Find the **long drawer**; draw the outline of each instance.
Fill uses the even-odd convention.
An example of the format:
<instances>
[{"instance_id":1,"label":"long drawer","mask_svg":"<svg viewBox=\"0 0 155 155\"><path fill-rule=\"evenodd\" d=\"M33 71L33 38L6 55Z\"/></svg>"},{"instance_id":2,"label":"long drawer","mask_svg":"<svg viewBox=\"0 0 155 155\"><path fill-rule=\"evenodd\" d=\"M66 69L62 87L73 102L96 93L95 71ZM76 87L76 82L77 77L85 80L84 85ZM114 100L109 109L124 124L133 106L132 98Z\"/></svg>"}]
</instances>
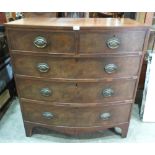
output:
<instances>
[{"instance_id":1,"label":"long drawer","mask_svg":"<svg viewBox=\"0 0 155 155\"><path fill-rule=\"evenodd\" d=\"M139 56L118 56L109 56L101 58L67 58L44 56L40 56L26 55L14 53L13 55L14 61L15 72L16 74L33 76L51 78L71 78L78 79L104 78L106 77L115 78L132 76L136 76L139 70L139 66L141 57Z\"/></svg>"},{"instance_id":2,"label":"long drawer","mask_svg":"<svg viewBox=\"0 0 155 155\"><path fill-rule=\"evenodd\" d=\"M120 31L114 30L112 31L108 31L100 32L102 31L96 32L86 32L82 31L80 34L79 50L81 54L86 54L101 53L105 53L103 52L110 53L122 53L131 52L142 51L145 37L146 31L141 30L137 31L133 30L128 30Z\"/></svg>"},{"instance_id":3,"label":"long drawer","mask_svg":"<svg viewBox=\"0 0 155 155\"><path fill-rule=\"evenodd\" d=\"M24 29L24 31L22 30L8 30L9 34L10 42L10 46L12 50L20 50L30 52L30 51L48 53L46 52L55 53L74 53L75 51L75 33L72 31L65 31L59 32L47 30L32 30Z\"/></svg>"},{"instance_id":4,"label":"long drawer","mask_svg":"<svg viewBox=\"0 0 155 155\"><path fill-rule=\"evenodd\" d=\"M61 126L81 127L100 126L104 125L107 126L111 126L115 124L128 122L130 110L131 110L131 106L130 104L126 104L114 106L102 106L84 107L80 108L80 107L57 106L46 105L38 104L30 102L26 102L22 101L23 112L24 120L32 122L44 124L48 125Z\"/></svg>"},{"instance_id":5,"label":"long drawer","mask_svg":"<svg viewBox=\"0 0 155 155\"><path fill-rule=\"evenodd\" d=\"M21 98L25 98L35 100L49 101L53 102L72 103L98 103L113 102L117 104L116 100L117 101L132 100L133 98L134 91L136 82L136 80L119 80L100 82L57 82L52 82L43 80L29 79L18 78L20 77L16 78L17 85L19 92Z\"/></svg>"}]
</instances>

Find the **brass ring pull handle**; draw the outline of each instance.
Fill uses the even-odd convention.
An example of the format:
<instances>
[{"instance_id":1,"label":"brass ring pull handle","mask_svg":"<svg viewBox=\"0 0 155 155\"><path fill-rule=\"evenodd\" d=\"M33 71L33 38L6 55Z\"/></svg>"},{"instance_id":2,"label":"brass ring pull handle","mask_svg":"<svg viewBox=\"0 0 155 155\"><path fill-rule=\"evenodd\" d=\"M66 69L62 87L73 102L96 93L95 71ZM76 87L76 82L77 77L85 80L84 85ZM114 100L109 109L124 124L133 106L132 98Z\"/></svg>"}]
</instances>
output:
<instances>
[{"instance_id":1,"label":"brass ring pull handle","mask_svg":"<svg viewBox=\"0 0 155 155\"><path fill-rule=\"evenodd\" d=\"M114 72L118 69L117 65L113 64L108 64L106 65L105 65L104 69L106 73L110 74Z\"/></svg>"},{"instance_id":2,"label":"brass ring pull handle","mask_svg":"<svg viewBox=\"0 0 155 155\"><path fill-rule=\"evenodd\" d=\"M35 38L34 41L34 45L38 48L43 48L47 46L47 42L45 38L41 36L39 36Z\"/></svg>"},{"instance_id":3,"label":"brass ring pull handle","mask_svg":"<svg viewBox=\"0 0 155 155\"><path fill-rule=\"evenodd\" d=\"M41 95L45 97L48 97L52 95L52 91L48 88L42 88L40 91Z\"/></svg>"},{"instance_id":4,"label":"brass ring pull handle","mask_svg":"<svg viewBox=\"0 0 155 155\"><path fill-rule=\"evenodd\" d=\"M104 89L102 92L102 95L105 97L109 97L114 95L114 90L110 88L106 88L108 89Z\"/></svg>"},{"instance_id":5,"label":"brass ring pull handle","mask_svg":"<svg viewBox=\"0 0 155 155\"><path fill-rule=\"evenodd\" d=\"M53 119L54 118L54 114L50 112L43 112L42 115L44 118L49 119Z\"/></svg>"},{"instance_id":6,"label":"brass ring pull handle","mask_svg":"<svg viewBox=\"0 0 155 155\"><path fill-rule=\"evenodd\" d=\"M109 39L106 41L106 43L108 47L108 48L113 49L114 49L118 48L120 44L120 40L118 38L114 37Z\"/></svg>"},{"instance_id":7,"label":"brass ring pull handle","mask_svg":"<svg viewBox=\"0 0 155 155\"><path fill-rule=\"evenodd\" d=\"M46 63L38 63L37 65L37 69L41 72L48 72L49 68L48 64Z\"/></svg>"},{"instance_id":8,"label":"brass ring pull handle","mask_svg":"<svg viewBox=\"0 0 155 155\"><path fill-rule=\"evenodd\" d=\"M108 112L104 112L106 113L102 113L100 116L100 119L105 120L109 120L111 118L111 114Z\"/></svg>"}]
</instances>

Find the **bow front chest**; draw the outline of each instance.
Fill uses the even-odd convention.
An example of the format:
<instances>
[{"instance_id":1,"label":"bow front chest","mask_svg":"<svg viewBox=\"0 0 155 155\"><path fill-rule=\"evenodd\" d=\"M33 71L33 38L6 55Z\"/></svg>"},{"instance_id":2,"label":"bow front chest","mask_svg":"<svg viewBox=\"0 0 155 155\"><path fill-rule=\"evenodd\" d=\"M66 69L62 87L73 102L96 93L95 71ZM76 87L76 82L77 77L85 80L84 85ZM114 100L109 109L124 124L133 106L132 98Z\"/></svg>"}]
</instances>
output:
<instances>
[{"instance_id":1,"label":"bow front chest","mask_svg":"<svg viewBox=\"0 0 155 155\"><path fill-rule=\"evenodd\" d=\"M16 84L20 101L21 109L25 128L27 136L31 136L34 127L45 127L62 133L75 135L113 128L117 127L121 129L121 136L126 137L130 120L132 105L134 101L138 83L144 53L146 50L149 33L149 28L134 21L129 19L93 19L53 18L26 18L5 24L15 75Z\"/></svg>"}]
</instances>

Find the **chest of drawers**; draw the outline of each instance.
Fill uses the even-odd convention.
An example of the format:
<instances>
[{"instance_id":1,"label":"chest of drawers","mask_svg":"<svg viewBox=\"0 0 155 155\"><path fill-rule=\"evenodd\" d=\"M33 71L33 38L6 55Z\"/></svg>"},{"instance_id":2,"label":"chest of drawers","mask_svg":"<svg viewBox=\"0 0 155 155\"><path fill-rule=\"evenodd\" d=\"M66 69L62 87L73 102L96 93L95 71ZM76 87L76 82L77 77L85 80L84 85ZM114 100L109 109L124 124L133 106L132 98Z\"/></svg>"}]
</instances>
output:
<instances>
[{"instance_id":1,"label":"chest of drawers","mask_svg":"<svg viewBox=\"0 0 155 155\"><path fill-rule=\"evenodd\" d=\"M63 19L49 18L27 18L12 22L6 24L6 28L10 51L11 56L15 73L16 84L18 92L26 134L27 136L31 136L34 127L45 127L62 133L75 135L83 133L87 133L118 127L120 128L122 137L126 137L130 120L132 105L134 101L142 63L143 58L147 45L149 33L149 28L129 19L71 19L67 18Z\"/></svg>"}]
</instances>

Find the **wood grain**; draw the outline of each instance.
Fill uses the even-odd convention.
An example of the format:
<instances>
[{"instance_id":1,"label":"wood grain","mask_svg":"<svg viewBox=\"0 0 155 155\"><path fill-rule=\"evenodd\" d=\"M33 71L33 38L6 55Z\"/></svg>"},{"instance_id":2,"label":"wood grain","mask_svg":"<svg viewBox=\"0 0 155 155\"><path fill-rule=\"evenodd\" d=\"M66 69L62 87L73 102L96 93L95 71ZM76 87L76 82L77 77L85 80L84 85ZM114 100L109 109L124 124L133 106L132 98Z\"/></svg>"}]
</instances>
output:
<instances>
[{"instance_id":1,"label":"wood grain","mask_svg":"<svg viewBox=\"0 0 155 155\"><path fill-rule=\"evenodd\" d=\"M138 51L136 52L142 51L143 45L144 40L146 32L144 31L132 31L128 30L119 32L117 30L113 30L111 31L89 32L81 31L79 35L80 35L79 50L80 53L113 53L126 52L130 53L131 52ZM115 49L109 49L106 43L108 39L109 39L114 37L119 39L120 43L119 47Z\"/></svg>"},{"instance_id":2,"label":"wood grain","mask_svg":"<svg viewBox=\"0 0 155 155\"><path fill-rule=\"evenodd\" d=\"M132 27L139 28L147 28L148 26L140 23L134 20L121 18L100 18L25 18L19 20L10 22L5 24L6 26L11 27L28 27L32 28L37 27L48 27L58 29L64 28L63 29L67 28L72 29L73 29L73 26L80 26L81 28L85 28L90 29L93 27L97 29L100 28L104 29L102 28L120 27L125 27L134 28Z\"/></svg>"},{"instance_id":3,"label":"wood grain","mask_svg":"<svg viewBox=\"0 0 155 155\"><path fill-rule=\"evenodd\" d=\"M44 106L39 104L34 104L27 102L23 102L24 112L24 120L28 121L33 122L50 125L72 127L83 127L102 126L107 125L111 126L111 124L115 124L127 122L128 121L129 113L131 105L127 104L118 106L105 106L85 107L81 108L75 107L55 106L47 106L49 105ZM108 120L102 120L100 117L101 114L106 112L110 112L111 116ZM53 119L48 119L43 117L42 114L44 112L50 112L54 115Z\"/></svg>"},{"instance_id":4,"label":"wood grain","mask_svg":"<svg viewBox=\"0 0 155 155\"><path fill-rule=\"evenodd\" d=\"M14 54L13 57L15 66L16 74L23 75L34 76L34 77L55 78L65 78L76 79L80 79L107 78L129 77L136 76L138 73L139 65L141 57L139 56L130 56L118 57L112 56L100 58L74 58L68 57L70 58L65 58L46 56L39 56L25 55L24 57L22 53L19 54ZM112 73L108 74L105 69L105 66L109 64L114 64L117 66L117 70ZM49 66L49 70L48 71L43 73L39 71L37 67L39 63L45 63Z\"/></svg>"},{"instance_id":5,"label":"wood grain","mask_svg":"<svg viewBox=\"0 0 155 155\"><path fill-rule=\"evenodd\" d=\"M69 103L96 103L100 103L105 104L105 102L112 102L112 101L117 103L116 101L132 100L134 94L133 94L136 82L136 80L112 80L110 81L89 83L85 82L56 82L51 82L43 80L34 80L30 79L28 80L21 78L18 77L16 82L18 87L19 91L21 97L24 98L35 100L45 101ZM110 88L114 90L114 95L113 95L109 97L104 97L102 93L106 88ZM42 96L40 92L42 88L47 88L52 91L52 92L51 96L46 97Z\"/></svg>"},{"instance_id":6,"label":"wood grain","mask_svg":"<svg viewBox=\"0 0 155 155\"><path fill-rule=\"evenodd\" d=\"M75 49L75 33L71 31L67 32L49 32L42 30L35 31L33 30L25 31L27 30L9 30L9 36L11 40L11 45L10 45L12 50L34 51L48 53L46 52L57 53L74 53ZM47 41L47 46L44 48L38 48L34 45L34 41L36 37L38 37L39 36L44 37Z\"/></svg>"},{"instance_id":7,"label":"wood grain","mask_svg":"<svg viewBox=\"0 0 155 155\"><path fill-rule=\"evenodd\" d=\"M37 126L46 127L59 132L74 135L108 129L114 127L118 127L122 129L121 136L126 138L131 115L132 104L134 101L136 93L142 64L145 52L147 51L147 46L149 35L149 27L145 25L129 19L90 19L48 18L26 18L5 24L9 44L10 52L14 69L17 88L20 99L21 108L27 137L32 135L32 129ZM36 36L42 36L46 38L48 42L47 47L40 49L36 48L33 43ZM117 37L120 42L119 48L114 49L107 48L106 40L112 37ZM115 64L119 67L114 73L108 74L105 71L104 66L111 63ZM45 73L40 73L35 66L39 63L47 63L49 66L49 70ZM106 112L110 112L112 117L107 121L101 121L99 118L101 112ZM55 116L53 120L48 120L42 117L42 112L53 112ZM102 91L110 87L114 92L112 96L104 97ZM47 88L51 90L51 95L46 97L39 93L42 88ZM79 26L79 30L74 30L75 26Z\"/></svg>"}]
</instances>

